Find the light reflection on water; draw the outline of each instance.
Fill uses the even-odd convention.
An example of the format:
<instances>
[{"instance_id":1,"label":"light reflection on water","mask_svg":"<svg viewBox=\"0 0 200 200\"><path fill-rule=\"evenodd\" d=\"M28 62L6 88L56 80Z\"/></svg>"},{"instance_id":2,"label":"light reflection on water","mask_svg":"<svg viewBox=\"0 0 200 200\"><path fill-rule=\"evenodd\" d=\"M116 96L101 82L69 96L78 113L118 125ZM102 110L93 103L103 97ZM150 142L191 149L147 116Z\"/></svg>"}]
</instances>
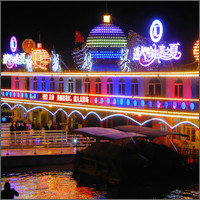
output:
<instances>
[{"instance_id":1,"label":"light reflection on water","mask_svg":"<svg viewBox=\"0 0 200 200\"><path fill-rule=\"evenodd\" d=\"M9 181L11 185L11 188L15 188L19 192L19 196L14 199L98 199L113 198L113 196L101 191L101 192L97 191L92 188L84 187L77 187L77 183L72 177L72 171L65 172L61 171L50 171L52 172L32 173L23 174L17 173L10 173L8 177L2 174L1 183L2 190L6 181ZM193 184L183 188L175 189L167 194L163 194L163 199L199 199L199 184ZM134 199L134 188L126 188L126 190L122 191L122 196L128 199ZM150 195L147 199L157 199L156 195L152 196ZM119 196L114 196L117 198Z\"/></svg>"},{"instance_id":2,"label":"light reflection on water","mask_svg":"<svg viewBox=\"0 0 200 200\"><path fill-rule=\"evenodd\" d=\"M11 185L11 188L15 188L15 190L19 192L19 196L14 198L17 199L93 199L91 198L100 199L105 198L104 193L102 192L95 191L91 188L83 187L77 187L77 182L70 176L72 176L72 172L60 172L57 171L53 172L47 172L31 174L22 174L16 173L14 174L10 174L10 177L2 177L1 179L1 183L2 189L4 186L5 181L9 181Z\"/></svg>"}]
</instances>

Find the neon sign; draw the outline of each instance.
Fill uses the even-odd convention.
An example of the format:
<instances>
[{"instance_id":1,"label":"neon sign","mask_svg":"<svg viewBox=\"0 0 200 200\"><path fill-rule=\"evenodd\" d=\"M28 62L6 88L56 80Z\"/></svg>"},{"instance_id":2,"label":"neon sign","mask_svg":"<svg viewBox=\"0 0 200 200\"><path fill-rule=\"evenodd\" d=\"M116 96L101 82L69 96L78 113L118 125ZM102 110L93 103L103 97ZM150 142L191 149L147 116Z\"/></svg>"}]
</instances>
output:
<instances>
[{"instance_id":1,"label":"neon sign","mask_svg":"<svg viewBox=\"0 0 200 200\"><path fill-rule=\"evenodd\" d=\"M84 70L91 71L92 69L92 60L91 53L85 53L84 60L84 62L81 69Z\"/></svg>"},{"instance_id":2,"label":"neon sign","mask_svg":"<svg viewBox=\"0 0 200 200\"><path fill-rule=\"evenodd\" d=\"M9 68L10 69L14 67L14 66L17 67L17 65L22 65L26 63L25 54L26 53L19 53L21 54L15 53L17 49L17 42L16 37L12 36L10 40L10 48L13 53L11 54L5 54L3 55L3 59L2 63L5 64L6 64L7 68Z\"/></svg>"},{"instance_id":3,"label":"neon sign","mask_svg":"<svg viewBox=\"0 0 200 200\"><path fill-rule=\"evenodd\" d=\"M40 98L41 100L54 101L65 102L80 103L89 103L90 101L90 100L89 96L76 95L62 94L56 94L42 93Z\"/></svg>"},{"instance_id":4,"label":"neon sign","mask_svg":"<svg viewBox=\"0 0 200 200\"><path fill-rule=\"evenodd\" d=\"M131 70L129 66L127 65L131 62L130 61L128 58L129 49L125 48L123 48L121 49L121 53L122 55L120 57L121 62L120 63L121 68L122 72L130 72Z\"/></svg>"},{"instance_id":5,"label":"neon sign","mask_svg":"<svg viewBox=\"0 0 200 200\"><path fill-rule=\"evenodd\" d=\"M61 67L59 61L59 54L56 54L52 51L51 50L52 56L52 71L56 72L60 72L61 71Z\"/></svg>"},{"instance_id":6,"label":"neon sign","mask_svg":"<svg viewBox=\"0 0 200 200\"><path fill-rule=\"evenodd\" d=\"M135 61L139 61L140 65L147 67L153 63L157 60L159 64L160 62L161 64L161 60L165 60L166 61L174 59L176 60L180 59L181 55L182 55L180 51L178 51L179 43L172 43L167 47L164 45L163 44L159 45L154 44L151 46L150 47L140 46L133 48L133 55L132 60ZM150 36L152 41L156 43L159 42L162 36L163 32L163 28L162 23L158 20L154 20L150 28Z\"/></svg>"}]
</instances>

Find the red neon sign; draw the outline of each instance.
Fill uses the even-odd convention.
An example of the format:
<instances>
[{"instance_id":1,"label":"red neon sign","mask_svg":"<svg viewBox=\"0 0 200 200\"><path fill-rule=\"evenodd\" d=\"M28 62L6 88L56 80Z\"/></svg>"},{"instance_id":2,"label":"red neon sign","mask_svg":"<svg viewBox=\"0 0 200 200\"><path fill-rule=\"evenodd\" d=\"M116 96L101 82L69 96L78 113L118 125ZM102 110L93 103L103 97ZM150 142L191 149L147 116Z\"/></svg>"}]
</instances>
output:
<instances>
[{"instance_id":1,"label":"red neon sign","mask_svg":"<svg viewBox=\"0 0 200 200\"><path fill-rule=\"evenodd\" d=\"M80 103L89 103L90 101L90 100L89 96L76 95L60 94L54 94L42 93L41 96L40 100L41 98L41 100L54 101L65 102Z\"/></svg>"}]
</instances>

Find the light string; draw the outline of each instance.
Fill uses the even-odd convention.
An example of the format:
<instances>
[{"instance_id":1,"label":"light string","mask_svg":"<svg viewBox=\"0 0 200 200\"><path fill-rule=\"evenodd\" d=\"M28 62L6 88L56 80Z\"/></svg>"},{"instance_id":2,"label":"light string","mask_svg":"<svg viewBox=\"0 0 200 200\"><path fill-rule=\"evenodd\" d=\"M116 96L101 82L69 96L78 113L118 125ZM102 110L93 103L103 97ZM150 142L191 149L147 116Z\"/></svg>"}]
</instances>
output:
<instances>
[{"instance_id":1,"label":"light string","mask_svg":"<svg viewBox=\"0 0 200 200\"><path fill-rule=\"evenodd\" d=\"M12 110L16 108L16 107L20 107L22 108L28 113L34 110L39 109L43 109L50 113L53 116L57 114L57 112L61 111L68 117L69 117L73 114L77 113L78 114L85 120L88 116L92 114L96 116L100 121L103 121L112 117L123 117L128 119L132 121L141 126L142 126L152 121L158 121L162 122L167 125L170 129L174 129L179 126L183 124L189 124L199 129L199 126L198 126L192 122L188 121L184 121L180 122L173 126L172 126L165 121L165 120L158 118L154 118L147 120L142 123L141 123L134 119L126 115L122 114L112 114L107 116L103 118L100 117L96 112L92 111L91 111L84 116L83 115L80 111L76 110L73 111L68 114L67 113L67 112L60 108L55 111L54 113L47 109L47 108L40 106L34 107L28 110L22 105L18 104L17 104L12 107L7 103L3 103L2 102L1 107L5 105L9 107Z\"/></svg>"}]
</instances>

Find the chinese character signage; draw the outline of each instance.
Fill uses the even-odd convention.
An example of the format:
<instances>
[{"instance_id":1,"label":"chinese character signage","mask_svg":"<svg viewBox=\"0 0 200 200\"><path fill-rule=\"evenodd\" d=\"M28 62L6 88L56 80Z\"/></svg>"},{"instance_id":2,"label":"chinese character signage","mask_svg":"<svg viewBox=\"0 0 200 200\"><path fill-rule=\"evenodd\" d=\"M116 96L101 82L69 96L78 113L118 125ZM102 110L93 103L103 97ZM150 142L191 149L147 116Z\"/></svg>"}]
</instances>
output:
<instances>
[{"instance_id":1,"label":"chinese character signage","mask_svg":"<svg viewBox=\"0 0 200 200\"><path fill-rule=\"evenodd\" d=\"M150 66L153 63L157 60L160 64L162 59L163 60L165 61L174 59L176 60L180 59L181 55L181 53L178 49L179 47L179 43L173 43L168 45L170 46L166 46L162 44L159 45L155 44L156 43L158 43L162 37L163 32L163 28L162 23L158 20L154 20L150 28L150 35L151 39L154 43L152 46L147 47L145 46L140 46L133 48L133 53L132 60L135 61L139 61L140 65L146 67Z\"/></svg>"},{"instance_id":2,"label":"chinese character signage","mask_svg":"<svg viewBox=\"0 0 200 200\"><path fill-rule=\"evenodd\" d=\"M43 93L41 94L40 95L40 100L53 101L65 102L80 103L89 103L90 101L89 96L76 95L62 94L53 94L47 93Z\"/></svg>"}]
</instances>

